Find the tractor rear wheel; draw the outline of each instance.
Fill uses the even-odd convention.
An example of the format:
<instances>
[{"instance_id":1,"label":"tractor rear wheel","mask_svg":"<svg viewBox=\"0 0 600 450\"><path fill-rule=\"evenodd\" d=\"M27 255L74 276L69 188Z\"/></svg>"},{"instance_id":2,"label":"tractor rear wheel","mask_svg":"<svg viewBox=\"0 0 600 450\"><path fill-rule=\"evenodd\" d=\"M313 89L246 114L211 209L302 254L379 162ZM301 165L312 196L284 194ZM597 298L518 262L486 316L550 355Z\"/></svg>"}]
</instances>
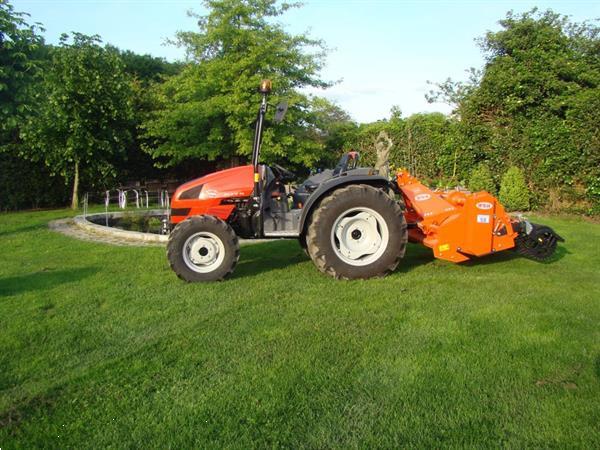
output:
<instances>
[{"instance_id":1,"label":"tractor rear wheel","mask_svg":"<svg viewBox=\"0 0 600 450\"><path fill-rule=\"evenodd\" d=\"M319 270L338 279L363 279L384 276L395 269L404 255L408 239L407 226L400 204L380 189L367 185L351 185L334 191L319 204L313 213L306 235L308 253Z\"/></svg>"},{"instance_id":2,"label":"tractor rear wheel","mask_svg":"<svg viewBox=\"0 0 600 450\"><path fill-rule=\"evenodd\" d=\"M167 249L167 254L171 268L182 279L189 282L216 281L224 279L232 273L239 259L239 245L237 236L229 225L220 219L213 216L201 215L203 216L193 216L178 224L170 234Z\"/></svg>"}]
</instances>

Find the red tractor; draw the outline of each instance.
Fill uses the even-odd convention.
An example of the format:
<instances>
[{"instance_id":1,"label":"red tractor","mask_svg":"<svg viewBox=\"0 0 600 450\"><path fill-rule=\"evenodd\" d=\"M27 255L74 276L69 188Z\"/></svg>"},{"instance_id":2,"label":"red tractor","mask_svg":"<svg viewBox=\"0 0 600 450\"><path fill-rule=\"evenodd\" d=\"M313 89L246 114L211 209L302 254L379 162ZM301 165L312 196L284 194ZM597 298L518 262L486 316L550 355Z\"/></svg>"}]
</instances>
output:
<instances>
[{"instance_id":1,"label":"red tractor","mask_svg":"<svg viewBox=\"0 0 600 450\"><path fill-rule=\"evenodd\" d=\"M259 163L264 120L268 108L267 97L271 89L270 80L261 82L262 99L257 118L251 165L219 171L183 184L172 196L170 218L172 229L166 250L171 267L180 278L190 282L221 280L232 273L239 258L239 238L297 238L319 270L336 278L349 279L383 276L394 270L404 255L408 240L421 243L433 249L435 257L454 262L466 261L470 258L512 248L533 259L546 260L552 256L560 237L550 228L509 216L495 198L486 192L432 191L405 171L399 171L394 181L382 176L375 169L358 167L358 152L349 152L343 156L335 168L311 176L291 192L286 191L285 185L295 179L294 174L277 164L269 166ZM277 106L275 121L280 123L287 108L284 103Z\"/></svg>"}]
</instances>

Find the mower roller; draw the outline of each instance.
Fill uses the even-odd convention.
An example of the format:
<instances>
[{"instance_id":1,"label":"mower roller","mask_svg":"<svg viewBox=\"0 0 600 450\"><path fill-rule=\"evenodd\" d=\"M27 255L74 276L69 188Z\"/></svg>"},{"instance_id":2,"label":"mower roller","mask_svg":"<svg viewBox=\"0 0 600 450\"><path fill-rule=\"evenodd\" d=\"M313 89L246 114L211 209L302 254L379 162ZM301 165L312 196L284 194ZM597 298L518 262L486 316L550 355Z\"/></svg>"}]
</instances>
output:
<instances>
[{"instance_id":1,"label":"mower roller","mask_svg":"<svg viewBox=\"0 0 600 450\"><path fill-rule=\"evenodd\" d=\"M406 170L399 170L394 179L381 176L376 169L358 167L359 155L356 151L344 154L334 169L329 169L312 176L296 187L286 189L286 185L296 179L295 175L281 166L260 164L260 154L264 122L269 106L267 99L271 89L271 82L264 79L259 88L262 98L256 121L252 158L252 164L219 171L181 185L172 196L170 215L171 231L167 248L167 254L171 267L180 278L189 282L222 280L232 273L239 258L239 237L250 239L265 239L296 238L320 271L339 279L371 278L388 274L397 267L405 253L408 241L420 243L432 249L435 257L457 263L492 253L513 249L523 256L544 262L552 256L561 237L548 227L531 223L523 218L509 215L495 197L486 192L470 192L462 190L431 190ZM276 106L275 122L282 122L288 104L282 103Z\"/></svg>"}]
</instances>

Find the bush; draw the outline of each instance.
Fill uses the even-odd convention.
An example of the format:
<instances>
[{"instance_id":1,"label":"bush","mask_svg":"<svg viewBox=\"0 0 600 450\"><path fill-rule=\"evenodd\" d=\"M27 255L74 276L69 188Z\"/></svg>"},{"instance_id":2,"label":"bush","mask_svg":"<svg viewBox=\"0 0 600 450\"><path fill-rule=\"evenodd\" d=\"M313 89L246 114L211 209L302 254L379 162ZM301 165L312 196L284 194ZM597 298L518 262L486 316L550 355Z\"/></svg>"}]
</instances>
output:
<instances>
[{"instance_id":1,"label":"bush","mask_svg":"<svg viewBox=\"0 0 600 450\"><path fill-rule=\"evenodd\" d=\"M489 168L486 164L481 163L472 170L470 178L468 184L469 189L474 192L482 191L486 191L492 195L496 195L497 190L491 172Z\"/></svg>"},{"instance_id":2,"label":"bush","mask_svg":"<svg viewBox=\"0 0 600 450\"><path fill-rule=\"evenodd\" d=\"M521 169L513 166L509 168L502 178L499 194L499 200L508 211L522 210L520 211L528 210L530 206L530 195L526 184L524 175Z\"/></svg>"}]
</instances>

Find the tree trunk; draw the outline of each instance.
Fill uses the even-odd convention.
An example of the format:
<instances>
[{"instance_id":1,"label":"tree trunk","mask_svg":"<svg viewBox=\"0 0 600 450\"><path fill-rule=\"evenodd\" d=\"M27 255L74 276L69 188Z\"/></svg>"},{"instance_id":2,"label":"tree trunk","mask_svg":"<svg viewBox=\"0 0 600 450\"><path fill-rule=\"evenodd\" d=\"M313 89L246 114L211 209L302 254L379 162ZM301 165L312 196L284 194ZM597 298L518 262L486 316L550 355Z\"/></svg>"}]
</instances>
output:
<instances>
[{"instance_id":1,"label":"tree trunk","mask_svg":"<svg viewBox=\"0 0 600 450\"><path fill-rule=\"evenodd\" d=\"M79 175L79 162L75 160L75 171L73 185L72 198L71 209L76 210L78 207L79 199L78 195Z\"/></svg>"}]
</instances>

